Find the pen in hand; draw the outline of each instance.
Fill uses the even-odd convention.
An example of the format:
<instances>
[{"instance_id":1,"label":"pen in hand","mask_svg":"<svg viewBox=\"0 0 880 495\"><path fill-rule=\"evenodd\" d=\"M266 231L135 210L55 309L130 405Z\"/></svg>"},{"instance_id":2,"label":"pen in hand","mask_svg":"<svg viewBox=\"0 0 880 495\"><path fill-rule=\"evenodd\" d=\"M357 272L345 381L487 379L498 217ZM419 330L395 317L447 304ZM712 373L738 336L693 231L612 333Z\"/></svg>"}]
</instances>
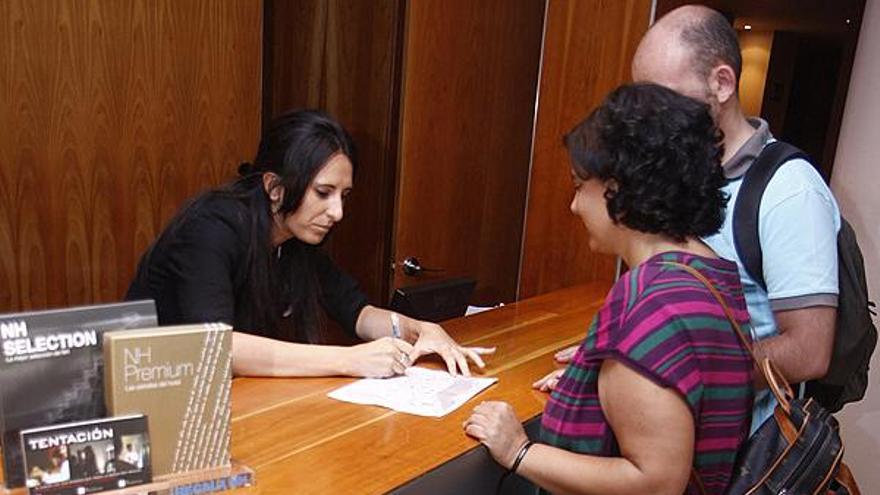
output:
<instances>
[{"instance_id":1,"label":"pen in hand","mask_svg":"<svg viewBox=\"0 0 880 495\"><path fill-rule=\"evenodd\" d=\"M391 337L394 339L402 339L401 333L399 314L392 312L390 313L391 329ZM405 366L404 370L411 365L409 356L405 351L401 355L401 363Z\"/></svg>"},{"instance_id":2,"label":"pen in hand","mask_svg":"<svg viewBox=\"0 0 880 495\"><path fill-rule=\"evenodd\" d=\"M400 324L399 317L396 313L392 312L390 314L391 327L392 333L392 337L396 339L401 339L400 328Z\"/></svg>"}]
</instances>

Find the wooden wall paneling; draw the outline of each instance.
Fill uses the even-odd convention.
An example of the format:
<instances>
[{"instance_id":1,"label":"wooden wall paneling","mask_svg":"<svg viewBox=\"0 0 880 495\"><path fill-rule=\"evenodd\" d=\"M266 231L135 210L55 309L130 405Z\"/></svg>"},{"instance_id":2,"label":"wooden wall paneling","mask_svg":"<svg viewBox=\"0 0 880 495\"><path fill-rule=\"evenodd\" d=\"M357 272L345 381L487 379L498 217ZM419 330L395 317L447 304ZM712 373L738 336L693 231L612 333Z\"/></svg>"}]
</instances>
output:
<instances>
[{"instance_id":1,"label":"wooden wall paneling","mask_svg":"<svg viewBox=\"0 0 880 495\"><path fill-rule=\"evenodd\" d=\"M410 285L435 278L468 275L479 281L473 302L483 304L514 300L515 294L533 125L535 98L542 40L545 1L537 0L512 2L505 0L421 0L408 4L401 120L401 143L395 231L395 259L398 266L406 256L416 256L425 266L444 268L444 272L406 278L400 269L395 271L394 287Z\"/></svg>"},{"instance_id":2,"label":"wooden wall paneling","mask_svg":"<svg viewBox=\"0 0 880 495\"><path fill-rule=\"evenodd\" d=\"M0 3L0 140L0 312L117 300L125 293L139 256L185 199L200 190L232 177L238 162L252 154L259 138L261 4L247 0L216 2L210 0L166 1L43 1L11 0Z\"/></svg>"},{"instance_id":3,"label":"wooden wall paneling","mask_svg":"<svg viewBox=\"0 0 880 495\"><path fill-rule=\"evenodd\" d=\"M629 0L614 2L591 0L550 0L547 22L537 119L520 277L519 297L523 298L588 281L609 281L613 279L615 264L613 257L589 251L586 232L579 218L571 214L569 207L573 194L568 156L561 137L598 105L609 91L631 78L631 59L640 39L648 27L651 5L651 0Z\"/></svg>"},{"instance_id":4,"label":"wooden wall paneling","mask_svg":"<svg viewBox=\"0 0 880 495\"><path fill-rule=\"evenodd\" d=\"M339 120L353 136L358 152L358 159L354 190L346 205L344 221L338 225L328 240L326 248L340 265L357 279L374 304L387 302L391 255L390 246L396 154L401 54L404 4L402 0L378 0L367 2L354 0L267 0L267 39L271 40L267 51L271 64L266 67L267 91L265 112L269 117L294 108L318 108L328 112Z\"/></svg>"}]
</instances>

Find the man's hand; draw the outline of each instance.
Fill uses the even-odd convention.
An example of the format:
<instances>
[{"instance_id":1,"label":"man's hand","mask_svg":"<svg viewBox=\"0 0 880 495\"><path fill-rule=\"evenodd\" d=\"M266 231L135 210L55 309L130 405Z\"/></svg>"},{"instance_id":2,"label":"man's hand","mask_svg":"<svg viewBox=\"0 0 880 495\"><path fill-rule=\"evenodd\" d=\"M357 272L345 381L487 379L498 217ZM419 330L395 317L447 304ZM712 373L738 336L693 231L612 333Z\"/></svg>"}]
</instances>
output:
<instances>
[{"instance_id":1,"label":"man's hand","mask_svg":"<svg viewBox=\"0 0 880 495\"><path fill-rule=\"evenodd\" d=\"M554 354L554 358L558 363L562 364L566 364L571 361L571 360L580 346L580 343L572 346L565 348L559 351Z\"/></svg>"},{"instance_id":2,"label":"man's hand","mask_svg":"<svg viewBox=\"0 0 880 495\"><path fill-rule=\"evenodd\" d=\"M543 392L552 392L566 369L563 368L552 371L539 380L532 384L533 388Z\"/></svg>"}]
</instances>

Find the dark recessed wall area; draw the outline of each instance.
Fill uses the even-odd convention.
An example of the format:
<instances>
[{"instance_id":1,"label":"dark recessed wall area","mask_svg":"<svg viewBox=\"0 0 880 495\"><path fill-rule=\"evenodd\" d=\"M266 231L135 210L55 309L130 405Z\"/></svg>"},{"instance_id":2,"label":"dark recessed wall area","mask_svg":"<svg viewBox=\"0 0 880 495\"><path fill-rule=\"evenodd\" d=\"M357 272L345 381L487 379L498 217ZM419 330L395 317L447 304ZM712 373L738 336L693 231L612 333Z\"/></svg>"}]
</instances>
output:
<instances>
[{"instance_id":1,"label":"dark recessed wall area","mask_svg":"<svg viewBox=\"0 0 880 495\"><path fill-rule=\"evenodd\" d=\"M771 32L773 39L763 96L760 116L767 120L774 135L800 147L812 157L814 164L828 182L831 177L839 132L865 1L861 0L841 0L832 2L819 0L798 1L794 0L708 0L701 3L723 12L740 33L748 24L754 31ZM677 0L658 0L656 12L657 18L681 5L692 2Z\"/></svg>"}]
</instances>

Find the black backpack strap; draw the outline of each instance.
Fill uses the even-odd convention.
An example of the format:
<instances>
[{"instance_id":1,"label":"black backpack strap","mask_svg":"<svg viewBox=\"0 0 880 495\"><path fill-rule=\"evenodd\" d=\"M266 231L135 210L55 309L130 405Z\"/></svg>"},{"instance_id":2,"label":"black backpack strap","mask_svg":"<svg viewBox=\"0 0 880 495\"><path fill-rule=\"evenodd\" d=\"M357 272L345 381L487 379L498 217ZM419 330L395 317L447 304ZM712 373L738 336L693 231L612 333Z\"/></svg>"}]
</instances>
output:
<instances>
[{"instance_id":1,"label":"black backpack strap","mask_svg":"<svg viewBox=\"0 0 880 495\"><path fill-rule=\"evenodd\" d=\"M766 145L745 174L734 206L733 225L734 247L747 272L766 291L766 284L763 274L763 256L759 236L759 211L761 199L769 182L779 167L790 160L800 158L809 161L809 157L797 147L781 141L775 141Z\"/></svg>"}]
</instances>

